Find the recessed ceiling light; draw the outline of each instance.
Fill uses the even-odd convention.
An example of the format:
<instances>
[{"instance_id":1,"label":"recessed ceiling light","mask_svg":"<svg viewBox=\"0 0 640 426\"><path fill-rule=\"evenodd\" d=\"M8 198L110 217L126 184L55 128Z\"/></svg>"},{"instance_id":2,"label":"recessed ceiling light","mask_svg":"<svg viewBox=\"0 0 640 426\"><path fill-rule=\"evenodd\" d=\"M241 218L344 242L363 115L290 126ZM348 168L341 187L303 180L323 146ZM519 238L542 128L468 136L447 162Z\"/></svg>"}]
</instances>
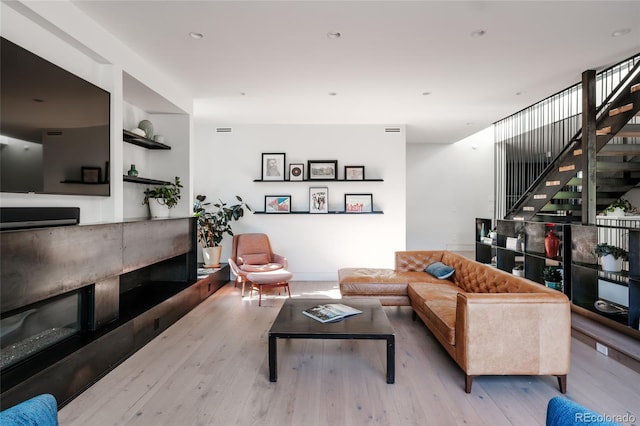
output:
<instances>
[{"instance_id":1,"label":"recessed ceiling light","mask_svg":"<svg viewBox=\"0 0 640 426\"><path fill-rule=\"evenodd\" d=\"M341 37L341 33L337 31L331 31L327 33L327 37L331 39L337 39Z\"/></svg>"},{"instance_id":2,"label":"recessed ceiling light","mask_svg":"<svg viewBox=\"0 0 640 426\"><path fill-rule=\"evenodd\" d=\"M486 31L484 30L479 29L479 30L472 31L470 34L471 37L481 37L485 35L486 33Z\"/></svg>"},{"instance_id":3,"label":"recessed ceiling light","mask_svg":"<svg viewBox=\"0 0 640 426\"><path fill-rule=\"evenodd\" d=\"M244 92L240 92L241 97L242 96L246 96L246 93Z\"/></svg>"},{"instance_id":4,"label":"recessed ceiling light","mask_svg":"<svg viewBox=\"0 0 640 426\"><path fill-rule=\"evenodd\" d=\"M201 33L197 32L190 32L189 35L191 38L196 39L201 39L205 36Z\"/></svg>"},{"instance_id":5,"label":"recessed ceiling light","mask_svg":"<svg viewBox=\"0 0 640 426\"><path fill-rule=\"evenodd\" d=\"M41 103L46 102L42 99L38 98L33 98L32 100L37 103Z\"/></svg>"},{"instance_id":6,"label":"recessed ceiling light","mask_svg":"<svg viewBox=\"0 0 640 426\"><path fill-rule=\"evenodd\" d=\"M613 37L618 37L623 36L631 32L631 29L627 28L623 28L612 32L611 35Z\"/></svg>"},{"instance_id":7,"label":"recessed ceiling light","mask_svg":"<svg viewBox=\"0 0 640 426\"><path fill-rule=\"evenodd\" d=\"M329 92L328 95L331 96L335 96L338 94L335 92Z\"/></svg>"},{"instance_id":8,"label":"recessed ceiling light","mask_svg":"<svg viewBox=\"0 0 640 426\"><path fill-rule=\"evenodd\" d=\"M425 91L427 92L422 92L423 97L424 96L427 96L431 94L431 92Z\"/></svg>"},{"instance_id":9,"label":"recessed ceiling light","mask_svg":"<svg viewBox=\"0 0 640 426\"><path fill-rule=\"evenodd\" d=\"M515 95L518 96L522 95L522 92L516 92Z\"/></svg>"}]
</instances>

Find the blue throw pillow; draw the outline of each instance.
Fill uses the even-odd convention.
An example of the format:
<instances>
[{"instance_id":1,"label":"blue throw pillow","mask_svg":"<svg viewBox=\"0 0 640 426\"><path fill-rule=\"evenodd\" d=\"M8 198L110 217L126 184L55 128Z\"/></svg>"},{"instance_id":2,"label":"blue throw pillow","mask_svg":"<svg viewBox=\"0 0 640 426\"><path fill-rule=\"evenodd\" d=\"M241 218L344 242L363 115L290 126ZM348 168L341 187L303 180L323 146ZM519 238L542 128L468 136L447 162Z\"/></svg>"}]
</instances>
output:
<instances>
[{"instance_id":1,"label":"blue throw pillow","mask_svg":"<svg viewBox=\"0 0 640 426\"><path fill-rule=\"evenodd\" d=\"M453 267L448 266L440 262L434 262L426 267L425 271L439 279L446 279L453 275L455 271Z\"/></svg>"}]
</instances>

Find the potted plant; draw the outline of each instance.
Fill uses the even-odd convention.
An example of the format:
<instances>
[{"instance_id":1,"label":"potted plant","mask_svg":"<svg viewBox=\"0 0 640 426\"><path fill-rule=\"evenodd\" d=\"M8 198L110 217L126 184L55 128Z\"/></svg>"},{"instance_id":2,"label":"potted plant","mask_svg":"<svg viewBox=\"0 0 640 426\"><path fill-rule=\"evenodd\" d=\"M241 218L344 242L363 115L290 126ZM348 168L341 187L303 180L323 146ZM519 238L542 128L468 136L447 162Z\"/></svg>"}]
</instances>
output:
<instances>
[{"instance_id":1,"label":"potted plant","mask_svg":"<svg viewBox=\"0 0 640 426\"><path fill-rule=\"evenodd\" d=\"M206 211L206 207L212 204L205 201L207 196L203 195L197 195L194 207L194 215L197 219L197 238L203 248L203 257L205 266L211 267L215 267L219 266L222 248L221 244L225 233L233 237L231 222L236 221L244 216L244 208L251 212L251 208L239 196L235 196L239 203L228 207L227 203L220 201L213 204L214 209L211 211Z\"/></svg>"},{"instance_id":2,"label":"potted plant","mask_svg":"<svg viewBox=\"0 0 640 426\"><path fill-rule=\"evenodd\" d=\"M553 289L557 290L562 291L562 275L558 267L551 266L547 266L543 271L543 278L546 286Z\"/></svg>"},{"instance_id":3,"label":"potted plant","mask_svg":"<svg viewBox=\"0 0 640 426\"><path fill-rule=\"evenodd\" d=\"M149 205L151 216L153 218L165 218L169 216L169 210L177 205L181 197L179 189L183 187L178 176L176 176L173 182L169 182L163 185L152 188L147 188L144 192L145 197L143 203Z\"/></svg>"},{"instance_id":4,"label":"potted plant","mask_svg":"<svg viewBox=\"0 0 640 426\"><path fill-rule=\"evenodd\" d=\"M619 199L610 204L605 210L606 215L609 216L620 217L624 217L626 212L631 211L633 207L629 201L623 198L619 198Z\"/></svg>"},{"instance_id":5,"label":"potted plant","mask_svg":"<svg viewBox=\"0 0 640 426\"><path fill-rule=\"evenodd\" d=\"M625 249L606 243L600 243L596 245L594 252L597 257L602 257L602 270L609 272L620 272L622 268L622 262L628 259L628 253Z\"/></svg>"}]
</instances>

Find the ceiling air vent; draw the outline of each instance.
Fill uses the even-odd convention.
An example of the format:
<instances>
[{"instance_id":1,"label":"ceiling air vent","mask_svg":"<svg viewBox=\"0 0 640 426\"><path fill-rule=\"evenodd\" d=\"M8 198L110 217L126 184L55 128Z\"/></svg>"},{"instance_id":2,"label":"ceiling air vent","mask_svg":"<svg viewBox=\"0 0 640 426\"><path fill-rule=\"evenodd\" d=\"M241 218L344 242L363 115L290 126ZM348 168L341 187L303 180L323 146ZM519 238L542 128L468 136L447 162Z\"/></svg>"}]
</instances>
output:
<instances>
[{"instance_id":1,"label":"ceiling air vent","mask_svg":"<svg viewBox=\"0 0 640 426\"><path fill-rule=\"evenodd\" d=\"M216 128L216 132L219 133L229 133L233 130L229 127L218 127L220 128Z\"/></svg>"},{"instance_id":2,"label":"ceiling air vent","mask_svg":"<svg viewBox=\"0 0 640 426\"><path fill-rule=\"evenodd\" d=\"M385 132L388 133L398 133L400 132L400 128L394 127L387 127L389 128L385 128Z\"/></svg>"}]
</instances>

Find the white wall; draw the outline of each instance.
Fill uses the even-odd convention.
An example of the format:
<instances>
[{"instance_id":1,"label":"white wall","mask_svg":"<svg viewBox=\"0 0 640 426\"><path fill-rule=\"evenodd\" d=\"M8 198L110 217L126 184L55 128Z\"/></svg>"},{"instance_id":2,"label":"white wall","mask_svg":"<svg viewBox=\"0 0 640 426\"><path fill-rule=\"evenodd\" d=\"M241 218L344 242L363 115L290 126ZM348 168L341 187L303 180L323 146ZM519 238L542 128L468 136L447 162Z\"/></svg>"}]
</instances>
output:
<instances>
[{"instance_id":1,"label":"white wall","mask_svg":"<svg viewBox=\"0 0 640 426\"><path fill-rule=\"evenodd\" d=\"M215 125L195 121L194 194L205 194L208 201L222 200L230 204L235 203L235 195L239 195L255 210L264 210L264 195L292 195L292 210L308 210L308 192L310 186L329 186L329 210L343 210L344 193L373 193L374 210L383 210L385 214L321 214L250 214L232 225L235 233L263 232L269 235L274 251L287 257L296 280L336 280L339 267L352 266L393 267L393 252L405 249L405 133L384 133L384 125L267 125L233 126L231 133L216 133ZM364 165L367 178L383 178L384 182L253 182L261 177L261 153L286 153L286 163L305 163L305 173L307 160L338 160L339 178L345 165ZM228 258L231 247L231 238L227 236L223 243L223 259Z\"/></svg>"},{"instance_id":2,"label":"white wall","mask_svg":"<svg viewBox=\"0 0 640 426\"><path fill-rule=\"evenodd\" d=\"M468 251L474 251L474 217L493 218L494 197L493 182L494 177L493 136L493 126L454 144L407 144L407 250L430 249L442 249Z\"/></svg>"}]
</instances>

